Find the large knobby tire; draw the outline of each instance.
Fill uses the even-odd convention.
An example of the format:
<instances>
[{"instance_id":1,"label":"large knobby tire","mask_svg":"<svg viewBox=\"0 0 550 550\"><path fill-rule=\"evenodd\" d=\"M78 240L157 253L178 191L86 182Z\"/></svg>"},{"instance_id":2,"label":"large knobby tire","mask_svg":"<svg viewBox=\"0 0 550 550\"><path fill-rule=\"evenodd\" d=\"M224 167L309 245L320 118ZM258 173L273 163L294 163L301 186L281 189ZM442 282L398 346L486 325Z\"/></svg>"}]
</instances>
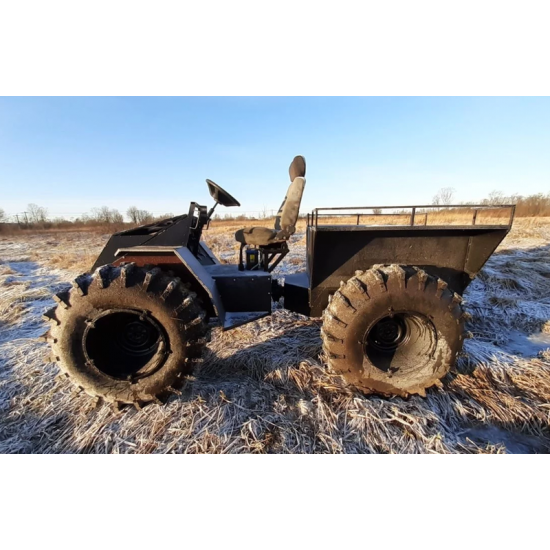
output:
<instances>
[{"instance_id":1,"label":"large knobby tire","mask_svg":"<svg viewBox=\"0 0 550 550\"><path fill-rule=\"evenodd\" d=\"M365 392L406 397L411 394L425 395L425 389L433 385L449 371L463 345L464 333L464 315L461 305L461 297L448 289L447 283L415 267L391 265L374 267L364 272L359 271L336 291L324 312L322 333L323 345L330 367L345 378L352 385Z\"/></svg>"},{"instance_id":2,"label":"large knobby tire","mask_svg":"<svg viewBox=\"0 0 550 550\"><path fill-rule=\"evenodd\" d=\"M52 358L73 383L90 395L114 404L130 404L141 405L177 391L185 376L192 373L194 363L199 361L205 343L206 325L206 314L195 294L177 278L172 277L157 268L139 268L131 263L118 267L108 265L98 268L93 275L81 275L73 283L73 288L55 295L58 306L46 312L45 317L52 324L47 338L52 348Z\"/></svg>"}]
</instances>

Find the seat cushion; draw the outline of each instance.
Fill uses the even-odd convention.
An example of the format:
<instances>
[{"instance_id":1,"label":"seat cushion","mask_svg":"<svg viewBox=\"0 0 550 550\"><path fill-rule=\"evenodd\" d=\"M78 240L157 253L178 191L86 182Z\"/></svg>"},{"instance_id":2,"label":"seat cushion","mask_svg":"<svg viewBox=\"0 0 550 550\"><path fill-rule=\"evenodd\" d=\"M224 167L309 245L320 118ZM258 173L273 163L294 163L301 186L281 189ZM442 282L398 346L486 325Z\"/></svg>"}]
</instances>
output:
<instances>
[{"instance_id":1,"label":"seat cushion","mask_svg":"<svg viewBox=\"0 0 550 550\"><path fill-rule=\"evenodd\" d=\"M277 237L277 231L273 229L265 227L247 227L237 231L235 234L236 241L245 244L260 246L264 246L278 241Z\"/></svg>"}]
</instances>

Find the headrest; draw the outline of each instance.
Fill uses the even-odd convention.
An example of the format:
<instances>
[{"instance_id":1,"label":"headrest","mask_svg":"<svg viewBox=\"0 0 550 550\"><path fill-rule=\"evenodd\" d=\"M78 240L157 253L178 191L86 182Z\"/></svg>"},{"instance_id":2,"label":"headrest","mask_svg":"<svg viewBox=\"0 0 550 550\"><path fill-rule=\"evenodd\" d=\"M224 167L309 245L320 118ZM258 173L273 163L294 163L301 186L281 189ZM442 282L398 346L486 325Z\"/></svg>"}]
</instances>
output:
<instances>
[{"instance_id":1,"label":"headrest","mask_svg":"<svg viewBox=\"0 0 550 550\"><path fill-rule=\"evenodd\" d=\"M296 156L293 160L289 168L290 181L292 182L298 177L305 177L306 171L306 164L304 156Z\"/></svg>"}]
</instances>

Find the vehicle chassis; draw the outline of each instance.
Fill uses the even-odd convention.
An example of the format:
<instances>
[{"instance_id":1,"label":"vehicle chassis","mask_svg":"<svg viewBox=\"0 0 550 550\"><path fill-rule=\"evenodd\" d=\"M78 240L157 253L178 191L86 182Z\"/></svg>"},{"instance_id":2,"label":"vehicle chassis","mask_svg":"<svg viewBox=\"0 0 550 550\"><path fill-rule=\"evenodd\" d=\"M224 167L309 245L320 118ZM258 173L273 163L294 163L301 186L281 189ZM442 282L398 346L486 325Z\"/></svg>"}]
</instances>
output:
<instances>
[{"instance_id":1,"label":"vehicle chassis","mask_svg":"<svg viewBox=\"0 0 550 550\"><path fill-rule=\"evenodd\" d=\"M432 205L408 206L317 208L307 215L306 238L306 268L302 272L284 276L284 283L270 274L288 252L287 243L258 247L262 262L253 269L244 269L241 249L239 264L222 264L201 238L202 232L210 223L206 207L192 202L188 214L114 234L94 264L94 269L106 264L119 265L132 261L136 266L155 266L174 273L200 296L211 317L217 317L225 331L268 315L272 312L272 302L284 297L284 308L311 317L321 317L331 295L358 270L368 269L375 265L396 264L416 267L444 280L454 292L461 295L509 231L513 221L515 209L514 205L449 205L444 209L455 212L473 210L471 223L467 225L428 225L428 216L436 207ZM361 218L374 215L407 217L406 225L361 225ZM506 224L480 224L480 215L496 209L507 209L509 214ZM322 223L327 217L331 223ZM377 214L367 212L390 212ZM349 224L351 218L357 223Z\"/></svg>"}]
</instances>

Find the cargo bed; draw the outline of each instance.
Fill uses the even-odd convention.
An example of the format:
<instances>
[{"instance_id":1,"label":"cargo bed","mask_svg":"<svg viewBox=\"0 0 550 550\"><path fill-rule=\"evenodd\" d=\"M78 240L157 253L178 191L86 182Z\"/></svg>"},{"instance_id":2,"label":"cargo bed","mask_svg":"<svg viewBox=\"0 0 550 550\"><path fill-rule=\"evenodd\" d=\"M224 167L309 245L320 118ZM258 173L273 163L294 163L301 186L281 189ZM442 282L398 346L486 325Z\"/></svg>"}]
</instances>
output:
<instances>
[{"instance_id":1,"label":"cargo bed","mask_svg":"<svg viewBox=\"0 0 550 550\"><path fill-rule=\"evenodd\" d=\"M328 296L338 288L341 281L347 281L358 270L365 270L377 264L392 264L399 257L399 264L419 267L447 282L452 290L461 294L509 232L513 221L515 205L463 205L443 207L430 205L406 207L365 207L317 208L307 217L307 262L305 274L287 278L285 285L290 285L290 296L292 291L303 296L303 288L307 284L309 296L309 315L320 316L328 302ZM383 223L373 224L371 220L379 220ZM292 309L292 301L285 306ZM449 223L441 223L446 218Z\"/></svg>"}]
</instances>

